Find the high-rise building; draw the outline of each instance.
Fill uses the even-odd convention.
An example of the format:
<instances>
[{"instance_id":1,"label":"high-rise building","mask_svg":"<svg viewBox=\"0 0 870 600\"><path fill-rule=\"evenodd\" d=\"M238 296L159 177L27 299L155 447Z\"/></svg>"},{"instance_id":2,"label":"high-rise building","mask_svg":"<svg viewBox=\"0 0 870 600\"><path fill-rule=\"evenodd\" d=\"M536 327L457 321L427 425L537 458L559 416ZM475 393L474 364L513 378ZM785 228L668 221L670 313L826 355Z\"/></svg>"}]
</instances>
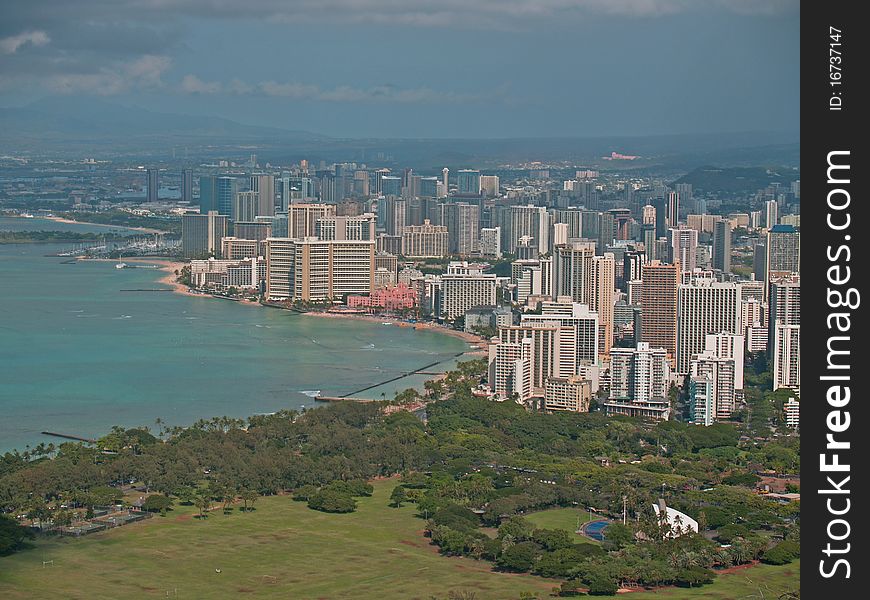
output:
<instances>
[{"instance_id":1,"label":"high-rise building","mask_svg":"<svg viewBox=\"0 0 870 600\"><path fill-rule=\"evenodd\" d=\"M273 216L275 213L275 179L273 175L265 174L255 174L250 177L250 189L258 194L258 203L256 211L256 216Z\"/></svg>"},{"instance_id":2,"label":"high-rise building","mask_svg":"<svg viewBox=\"0 0 870 600\"><path fill-rule=\"evenodd\" d=\"M704 352L709 353L718 358L733 360L735 372L734 379L734 387L738 390L742 390L744 386L744 373L745 337L742 333L738 335L732 333L723 332L714 334L708 334L705 338Z\"/></svg>"},{"instance_id":3,"label":"high-rise building","mask_svg":"<svg viewBox=\"0 0 870 600\"><path fill-rule=\"evenodd\" d=\"M546 379L550 377L570 377L577 374L575 328L568 326L564 327L552 322L527 322L517 326L513 325L499 328L499 343L517 343L526 338L532 339L533 343L531 357L532 363L531 367L532 389L539 395L543 395Z\"/></svg>"},{"instance_id":4,"label":"high-rise building","mask_svg":"<svg viewBox=\"0 0 870 600\"><path fill-rule=\"evenodd\" d=\"M500 181L498 176L490 175L481 175L479 179L480 191L482 193L489 198L497 197L499 194Z\"/></svg>"},{"instance_id":5,"label":"high-rise building","mask_svg":"<svg viewBox=\"0 0 870 600\"><path fill-rule=\"evenodd\" d=\"M736 365L735 360L716 356L714 352L705 351L693 357L690 366L690 379L706 378L712 385L711 389L704 394L705 405L709 403L712 410L708 409L703 411L703 422L698 414L700 411L690 403L690 413L695 412L691 417L693 423L709 425L711 420L717 420L730 419L736 407L736 390L735 385Z\"/></svg>"},{"instance_id":6,"label":"high-rise building","mask_svg":"<svg viewBox=\"0 0 870 600\"><path fill-rule=\"evenodd\" d=\"M679 224L680 202L681 198L679 193L673 191L668 193L667 203L666 224L668 228L677 228Z\"/></svg>"},{"instance_id":7,"label":"high-rise building","mask_svg":"<svg viewBox=\"0 0 870 600\"><path fill-rule=\"evenodd\" d=\"M382 218L382 224L387 235L402 235L404 228L408 225L407 214L407 209L408 201L399 197L390 195L378 202L378 212L379 218Z\"/></svg>"},{"instance_id":8,"label":"high-rise building","mask_svg":"<svg viewBox=\"0 0 870 600\"><path fill-rule=\"evenodd\" d=\"M692 356L704 351L707 335L725 332L740 335L742 331L740 319L740 284L732 282L719 282L711 278L696 277L678 288L677 317L677 350L676 373L684 375L688 373Z\"/></svg>"},{"instance_id":9,"label":"high-rise building","mask_svg":"<svg viewBox=\"0 0 870 600\"><path fill-rule=\"evenodd\" d=\"M764 209L765 220L764 218L765 227L769 230L776 226L778 223L778 205L776 200L769 200L765 202Z\"/></svg>"},{"instance_id":10,"label":"high-rise building","mask_svg":"<svg viewBox=\"0 0 870 600\"><path fill-rule=\"evenodd\" d=\"M187 258L200 258L212 255L220 256L221 246L221 239L227 236L228 224L228 218L214 211L210 211L206 214L186 214L182 216L182 255Z\"/></svg>"},{"instance_id":11,"label":"high-rise building","mask_svg":"<svg viewBox=\"0 0 870 600\"><path fill-rule=\"evenodd\" d=\"M380 179L380 191L383 196L392 196L401 197L402 193L402 178L394 176L381 174Z\"/></svg>"},{"instance_id":12,"label":"high-rise building","mask_svg":"<svg viewBox=\"0 0 870 600\"><path fill-rule=\"evenodd\" d=\"M257 215L259 202L259 196L258 192L252 191L242 191L235 194L232 211L230 216L233 221L253 221Z\"/></svg>"},{"instance_id":13,"label":"high-rise building","mask_svg":"<svg viewBox=\"0 0 870 600\"><path fill-rule=\"evenodd\" d=\"M159 198L159 169L155 168L149 168L146 172L146 185L147 189L146 198L146 202L157 202Z\"/></svg>"},{"instance_id":14,"label":"high-rise building","mask_svg":"<svg viewBox=\"0 0 870 600\"><path fill-rule=\"evenodd\" d=\"M489 344L489 381L492 390L501 401L514 396L518 402L522 402L532 397L533 392L532 383L533 339L528 337L515 342L502 342Z\"/></svg>"},{"instance_id":15,"label":"high-rise building","mask_svg":"<svg viewBox=\"0 0 870 600\"><path fill-rule=\"evenodd\" d=\"M273 225L271 221L263 221L258 220L254 221L240 221L233 223L233 232L235 236L241 239L246 239L250 240L263 241L270 237L273 237Z\"/></svg>"},{"instance_id":16,"label":"high-rise building","mask_svg":"<svg viewBox=\"0 0 870 600\"><path fill-rule=\"evenodd\" d=\"M515 254L521 238L527 237L533 241L532 245L539 254L546 254L549 250L549 216L545 207L528 205L524 206L510 206L510 222L509 241L507 249L508 253Z\"/></svg>"},{"instance_id":17,"label":"high-rise building","mask_svg":"<svg viewBox=\"0 0 870 600\"><path fill-rule=\"evenodd\" d=\"M652 348L646 343L640 342L633 348L615 348L611 350L610 383L609 399L605 404L607 414L625 414L631 416L639 416L666 420L670 412L668 393L670 386L670 366L666 350L662 348Z\"/></svg>"},{"instance_id":18,"label":"high-rise building","mask_svg":"<svg viewBox=\"0 0 870 600\"><path fill-rule=\"evenodd\" d=\"M316 236L322 240L346 240L367 241L376 239L376 216L370 212L362 215L352 217L346 216L330 216L317 219L316 226Z\"/></svg>"},{"instance_id":19,"label":"high-rise building","mask_svg":"<svg viewBox=\"0 0 870 600\"><path fill-rule=\"evenodd\" d=\"M641 301L641 329L639 340L655 348L664 348L671 358L676 358L677 338L677 301L680 276L678 266L657 261L652 261L644 265L642 272Z\"/></svg>"},{"instance_id":20,"label":"high-rise building","mask_svg":"<svg viewBox=\"0 0 870 600\"><path fill-rule=\"evenodd\" d=\"M194 202L193 189L193 169L182 169L181 178L181 198L182 202L191 204Z\"/></svg>"},{"instance_id":21,"label":"high-rise building","mask_svg":"<svg viewBox=\"0 0 870 600\"><path fill-rule=\"evenodd\" d=\"M221 176L204 176L200 178L200 213L205 214L210 211L216 211L220 214L226 216L231 216L235 199L235 195L240 189L240 184L239 180L233 177Z\"/></svg>"},{"instance_id":22,"label":"high-rise building","mask_svg":"<svg viewBox=\"0 0 870 600\"><path fill-rule=\"evenodd\" d=\"M499 226L492 228L482 228L480 232L479 249L481 255L499 258L502 256L500 240L501 240L501 230Z\"/></svg>"},{"instance_id":23,"label":"high-rise building","mask_svg":"<svg viewBox=\"0 0 870 600\"><path fill-rule=\"evenodd\" d=\"M478 251L478 242L479 220L480 215L478 205L464 203L448 203L442 205L441 224L447 227L449 238L448 250L451 254L468 255Z\"/></svg>"},{"instance_id":24,"label":"high-rise building","mask_svg":"<svg viewBox=\"0 0 870 600\"><path fill-rule=\"evenodd\" d=\"M553 260L554 292L555 296L566 296L571 298L573 302L589 304L588 298L592 295L591 283L592 263L595 256L595 243L588 240L573 240L568 244L555 247Z\"/></svg>"},{"instance_id":25,"label":"high-rise building","mask_svg":"<svg viewBox=\"0 0 870 600\"><path fill-rule=\"evenodd\" d=\"M768 328L768 355L772 356L776 349L775 328L777 323L789 326L799 326L801 322L801 292L800 277L796 272L786 276L779 276L772 279L769 285L768 314L767 322Z\"/></svg>"},{"instance_id":26,"label":"high-rise building","mask_svg":"<svg viewBox=\"0 0 870 600\"><path fill-rule=\"evenodd\" d=\"M458 193L462 195L467 194L479 194L481 190L481 178L479 170L463 169L458 171L457 178L457 186Z\"/></svg>"},{"instance_id":27,"label":"high-rise building","mask_svg":"<svg viewBox=\"0 0 870 600\"><path fill-rule=\"evenodd\" d=\"M317 200L316 195L314 179L305 175L295 175L293 176L284 176L279 180L281 192L280 208L281 212L286 212L289 205L297 203L311 203Z\"/></svg>"},{"instance_id":28,"label":"high-rise building","mask_svg":"<svg viewBox=\"0 0 870 600\"><path fill-rule=\"evenodd\" d=\"M270 238L266 243L267 279L266 295L271 300L285 300L315 302L342 298L348 294L369 294L373 288L375 241L337 240L324 241L313 238L298 239L284 238Z\"/></svg>"},{"instance_id":29,"label":"high-rise building","mask_svg":"<svg viewBox=\"0 0 870 600\"><path fill-rule=\"evenodd\" d=\"M698 241L698 232L692 229L682 228L670 228L668 231L668 245L669 249L668 258L669 262L680 265L681 272L686 273L692 273L696 268Z\"/></svg>"},{"instance_id":30,"label":"high-rise building","mask_svg":"<svg viewBox=\"0 0 870 600\"><path fill-rule=\"evenodd\" d=\"M256 240L252 240L233 237L223 237L220 244L221 249L220 256L225 259L230 260L239 260L249 258L256 258L263 255L260 251L262 244Z\"/></svg>"},{"instance_id":31,"label":"high-rise building","mask_svg":"<svg viewBox=\"0 0 870 600\"><path fill-rule=\"evenodd\" d=\"M521 323L554 323L564 327L574 327L576 332L575 337L576 364L598 364L599 356L599 323L598 314L590 310L587 305L572 302L569 298L563 297L554 302L541 302L541 314L524 313L521 318Z\"/></svg>"},{"instance_id":32,"label":"high-rise building","mask_svg":"<svg viewBox=\"0 0 870 600\"><path fill-rule=\"evenodd\" d=\"M443 225L432 225L428 219L421 225L413 225L404 227L401 238L401 254L407 257L420 258L437 258L447 256L449 252L449 235L448 228Z\"/></svg>"},{"instance_id":33,"label":"high-rise building","mask_svg":"<svg viewBox=\"0 0 870 600\"><path fill-rule=\"evenodd\" d=\"M766 246L767 253L766 266L766 274L769 279L777 273L800 273L800 232L790 225L776 225L768 231Z\"/></svg>"},{"instance_id":34,"label":"high-rise building","mask_svg":"<svg viewBox=\"0 0 870 600\"><path fill-rule=\"evenodd\" d=\"M788 388L800 392L800 325L788 325L779 320L774 327L774 344L772 360L773 366L773 389Z\"/></svg>"},{"instance_id":35,"label":"high-rise building","mask_svg":"<svg viewBox=\"0 0 870 600\"><path fill-rule=\"evenodd\" d=\"M730 221L723 219L714 223L713 230L712 261L712 267L725 273L730 273L731 269L731 226Z\"/></svg>"},{"instance_id":36,"label":"high-rise building","mask_svg":"<svg viewBox=\"0 0 870 600\"><path fill-rule=\"evenodd\" d=\"M441 302L440 313L442 317L448 320L453 320L463 315L470 308L481 306L496 306L497 278L495 274L483 274L482 269L472 267L466 262L451 262L448 266L447 274L441 276Z\"/></svg>"},{"instance_id":37,"label":"high-rise building","mask_svg":"<svg viewBox=\"0 0 870 600\"><path fill-rule=\"evenodd\" d=\"M326 204L301 204L291 204L288 208L288 230L287 237L292 238L298 238L315 237L317 234L317 221L322 218L335 216L335 206Z\"/></svg>"}]
</instances>

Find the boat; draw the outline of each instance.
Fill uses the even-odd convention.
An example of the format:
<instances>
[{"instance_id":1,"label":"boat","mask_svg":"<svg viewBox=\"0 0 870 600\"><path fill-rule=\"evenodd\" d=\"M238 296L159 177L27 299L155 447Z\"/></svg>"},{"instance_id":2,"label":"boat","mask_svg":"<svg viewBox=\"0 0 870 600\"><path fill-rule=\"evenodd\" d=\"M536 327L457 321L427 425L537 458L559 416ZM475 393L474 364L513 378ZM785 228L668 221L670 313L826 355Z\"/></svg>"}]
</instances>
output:
<instances>
[{"instance_id":1,"label":"boat","mask_svg":"<svg viewBox=\"0 0 870 600\"><path fill-rule=\"evenodd\" d=\"M117 269L123 269L127 267L127 264L122 262L120 262L115 265L116 270Z\"/></svg>"}]
</instances>

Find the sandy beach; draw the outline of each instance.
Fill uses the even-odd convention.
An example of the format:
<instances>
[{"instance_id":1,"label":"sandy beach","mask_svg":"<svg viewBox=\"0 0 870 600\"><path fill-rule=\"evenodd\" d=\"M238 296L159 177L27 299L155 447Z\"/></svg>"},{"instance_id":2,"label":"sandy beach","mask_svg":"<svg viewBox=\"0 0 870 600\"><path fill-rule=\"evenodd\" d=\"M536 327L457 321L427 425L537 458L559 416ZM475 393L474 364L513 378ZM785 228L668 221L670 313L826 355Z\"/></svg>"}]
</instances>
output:
<instances>
[{"instance_id":1,"label":"sandy beach","mask_svg":"<svg viewBox=\"0 0 870 600\"><path fill-rule=\"evenodd\" d=\"M421 322L415 323L409 323L386 316L351 314L345 314L334 312L307 312L302 315L324 318L345 319L360 320L379 324L390 323L394 326L410 328L417 330L429 330L461 339L471 345L480 346L478 349L472 348L466 354L485 353L489 341L475 334L452 329L432 323Z\"/></svg>"}]
</instances>

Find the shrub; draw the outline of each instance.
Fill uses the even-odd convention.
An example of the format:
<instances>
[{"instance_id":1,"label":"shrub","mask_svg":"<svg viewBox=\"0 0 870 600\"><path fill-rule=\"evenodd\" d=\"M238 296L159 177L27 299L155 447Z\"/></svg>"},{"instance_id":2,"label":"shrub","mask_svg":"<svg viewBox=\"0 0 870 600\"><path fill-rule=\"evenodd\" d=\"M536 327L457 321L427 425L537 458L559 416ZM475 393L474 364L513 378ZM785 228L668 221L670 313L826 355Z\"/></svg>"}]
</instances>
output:
<instances>
[{"instance_id":1,"label":"shrub","mask_svg":"<svg viewBox=\"0 0 870 600\"><path fill-rule=\"evenodd\" d=\"M323 488L308 499L308 507L315 510L332 513L346 513L353 512L356 508L356 501L352 496L333 489Z\"/></svg>"},{"instance_id":2,"label":"shrub","mask_svg":"<svg viewBox=\"0 0 870 600\"><path fill-rule=\"evenodd\" d=\"M142 505L142 509L149 512L162 512L170 508L173 503L169 498L161 494L155 494L147 497Z\"/></svg>"}]
</instances>

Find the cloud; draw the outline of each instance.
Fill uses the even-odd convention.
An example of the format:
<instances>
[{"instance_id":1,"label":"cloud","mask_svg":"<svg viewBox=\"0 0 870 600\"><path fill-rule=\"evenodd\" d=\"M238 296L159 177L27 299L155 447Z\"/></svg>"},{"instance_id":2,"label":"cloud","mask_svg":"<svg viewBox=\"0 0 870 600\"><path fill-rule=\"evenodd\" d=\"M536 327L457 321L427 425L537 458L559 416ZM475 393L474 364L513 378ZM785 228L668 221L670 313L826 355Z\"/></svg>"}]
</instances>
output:
<instances>
[{"instance_id":1,"label":"cloud","mask_svg":"<svg viewBox=\"0 0 870 600\"><path fill-rule=\"evenodd\" d=\"M49 75L45 81L45 87L56 93L63 94L81 93L108 96L127 92L134 89L153 89L163 87L162 76L171 66L171 58L163 56L146 55L135 60L102 67L95 72L61 73Z\"/></svg>"},{"instance_id":2,"label":"cloud","mask_svg":"<svg viewBox=\"0 0 870 600\"><path fill-rule=\"evenodd\" d=\"M188 74L183 79L181 83L181 89L184 93L193 94L213 94L221 92L223 86L218 82L207 82L194 75Z\"/></svg>"},{"instance_id":3,"label":"cloud","mask_svg":"<svg viewBox=\"0 0 870 600\"><path fill-rule=\"evenodd\" d=\"M11 36L0 39L0 52L7 54L14 54L23 46L29 44L36 47L46 45L50 42L50 38L46 32L41 30L35 30L33 31L27 31Z\"/></svg>"}]
</instances>

